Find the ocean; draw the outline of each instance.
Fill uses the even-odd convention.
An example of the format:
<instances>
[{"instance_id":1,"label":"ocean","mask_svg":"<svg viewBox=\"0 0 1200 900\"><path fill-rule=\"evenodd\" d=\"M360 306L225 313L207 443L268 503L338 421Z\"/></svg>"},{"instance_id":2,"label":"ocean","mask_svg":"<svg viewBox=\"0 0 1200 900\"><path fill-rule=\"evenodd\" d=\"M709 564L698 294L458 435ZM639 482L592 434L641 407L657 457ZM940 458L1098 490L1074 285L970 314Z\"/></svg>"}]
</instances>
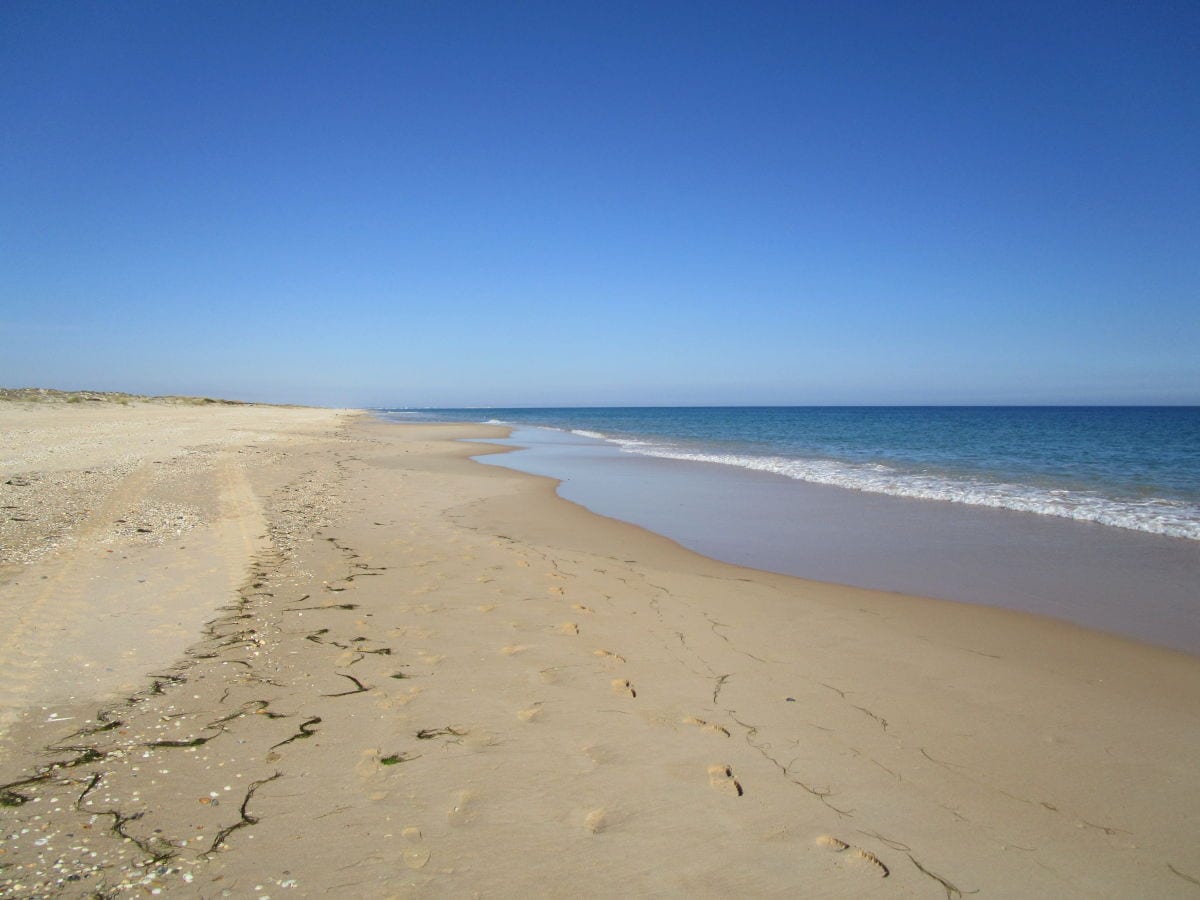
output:
<instances>
[{"instance_id":1,"label":"ocean","mask_svg":"<svg viewBox=\"0 0 1200 900\"><path fill-rule=\"evenodd\" d=\"M457 421L505 424L516 429L504 443L523 450L480 460L560 479L560 494L595 511L658 531L697 551L726 561L820 580L1021 609L1200 654L1200 407L639 407L584 408L392 410L381 413L393 421Z\"/></svg>"},{"instance_id":2,"label":"ocean","mask_svg":"<svg viewBox=\"0 0 1200 900\"><path fill-rule=\"evenodd\" d=\"M631 454L715 463L778 474L792 479L887 495L1001 508L1069 518L1200 541L1200 407L687 407L683 408L469 409L419 411L405 416L548 427L611 442Z\"/></svg>"}]
</instances>

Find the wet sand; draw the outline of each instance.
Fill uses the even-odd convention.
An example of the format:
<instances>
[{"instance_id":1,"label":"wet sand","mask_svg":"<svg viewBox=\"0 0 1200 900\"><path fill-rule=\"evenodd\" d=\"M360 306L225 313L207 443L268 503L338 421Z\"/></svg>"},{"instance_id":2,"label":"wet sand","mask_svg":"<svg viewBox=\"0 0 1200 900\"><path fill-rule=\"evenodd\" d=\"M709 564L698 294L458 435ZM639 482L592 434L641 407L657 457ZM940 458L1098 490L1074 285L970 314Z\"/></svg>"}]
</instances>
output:
<instances>
[{"instance_id":1,"label":"wet sand","mask_svg":"<svg viewBox=\"0 0 1200 900\"><path fill-rule=\"evenodd\" d=\"M86 505L98 518L64 521L54 549L4 569L0 613L23 622L10 649L41 674L7 696L11 713L0 746L0 891L16 896L161 891L182 896L648 896L1070 896L1192 896L1200 886L1196 807L1200 797L1200 663L1193 657L1018 613L812 582L714 562L649 532L589 512L556 496L553 481L470 461L482 449L453 439L505 435L489 426L399 426L312 410L303 421L265 410L255 437L207 444L195 469L114 489ZM71 681L61 640L105 660L143 651L146 635L168 625L171 631L131 691L124 680ZM191 505L198 524L157 545L140 546L148 532L105 532L102 521L135 518L140 483L161 491L158 523ZM141 624L93 634L94 623L117 612L145 572L177 588L146 603ZM2 474L44 484L44 466ZM99 554L126 558L79 574ZM187 455L134 465L181 466ZM180 607L212 612L177 618Z\"/></svg>"},{"instance_id":2,"label":"wet sand","mask_svg":"<svg viewBox=\"0 0 1200 900\"><path fill-rule=\"evenodd\" d=\"M524 448L483 461L562 480L557 493L596 512L633 523L669 537L702 554L739 565L821 581L1001 607L1060 619L1200 656L1200 542L1033 513L868 493L714 463L653 458L629 453L609 443L551 429L519 428L502 444Z\"/></svg>"}]
</instances>

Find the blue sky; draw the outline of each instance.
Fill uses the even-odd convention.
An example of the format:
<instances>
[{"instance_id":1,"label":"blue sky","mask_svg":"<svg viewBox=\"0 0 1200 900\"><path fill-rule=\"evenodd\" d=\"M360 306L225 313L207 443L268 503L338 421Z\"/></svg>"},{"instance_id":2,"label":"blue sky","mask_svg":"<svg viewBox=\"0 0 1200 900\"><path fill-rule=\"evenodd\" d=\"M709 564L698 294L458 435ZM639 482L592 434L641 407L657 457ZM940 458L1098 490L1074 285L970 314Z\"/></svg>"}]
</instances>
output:
<instances>
[{"instance_id":1,"label":"blue sky","mask_svg":"<svg viewBox=\"0 0 1200 900\"><path fill-rule=\"evenodd\" d=\"M53 3L7 0L0 20L0 384L180 393L340 405L456 405L816 403L1200 403L1200 7L1193 3L298 3Z\"/></svg>"}]
</instances>

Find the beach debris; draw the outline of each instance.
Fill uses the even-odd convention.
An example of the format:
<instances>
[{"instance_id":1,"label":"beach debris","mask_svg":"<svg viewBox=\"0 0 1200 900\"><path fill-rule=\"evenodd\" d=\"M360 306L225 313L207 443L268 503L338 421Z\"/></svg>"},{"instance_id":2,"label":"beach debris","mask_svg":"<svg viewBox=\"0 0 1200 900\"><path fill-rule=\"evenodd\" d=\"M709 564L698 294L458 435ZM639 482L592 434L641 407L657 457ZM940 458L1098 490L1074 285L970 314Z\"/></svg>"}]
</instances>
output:
<instances>
[{"instance_id":1,"label":"beach debris","mask_svg":"<svg viewBox=\"0 0 1200 900\"><path fill-rule=\"evenodd\" d=\"M0 807L19 807L30 801L31 798L18 792L11 790L11 784L0 788Z\"/></svg>"},{"instance_id":2,"label":"beach debris","mask_svg":"<svg viewBox=\"0 0 1200 900\"><path fill-rule=\"evenodd\" d=\"M411 755L403 753L396 753L380 758L380 764L386 766L396 765L416 759L421 755Z\"/></svg>"},{"instance_id":3,"label":"beach debris","mask_svg":"<svg viewBox=\"0 0 1200 900\"><path fill-rule=\"evenodd\" d=\"M272 745L269 749L273 750L277 748L298 740L312 737L315 732L314 726L322 722L322 718L314 716L301 723L296 734L276 744Z\"/></svg>"},{"instance_id":4,"label":"beach debris","mask_svg":"<svg viewBox=\"0 0 1200 900\"><path fill-rule=\"evenodd\" d=\"M258 788L282 776L283 772L277 772L267 778L256 781L250 784L240 807L241 820L220 830L215 837L208 851L213 854L226 840L233 832L241 828L258 824L259 820L248 813L248 805Z\"/></svg>"},{"instance_id":5,"label":"beach debris","mask_svg":"<svg viewBox=\"0 0 1200 900\"><path fill-rule=\"evenodd\" d=\"M325 697L341 697L366 692L370 689L363 684L360 680L351 675L343 673L334 673L351 681L355 686L353 689L336 693L321 695Z\"/></svg>"},{"instance_id":6,"label":"beach debris","mask_svg":"<svg viewBox=\"0 0 1200 900\"><path fill-rule=\"evenodd\" d=\"M466 736L467 732L458 730L451 726L447 726L442 728L428 729L423 729L417 732L416 737L421 740L430 740L436 737L447 735L458 737Z\"/></svg>"},{"instance_id":7,"label":"beach debris","mask_svg":"<svg viewBox=\"0 0 1200 900\"><path fill-rule=\"evenodd\" d=\"M218 735L211 736L193 738L189 740L158 740L145 743L144 746L152 748L189 748L202 746Z\"/></svg>"},{"instance_id":8,"label":"beach debris","mask_svg":"<svg viewBox=\"0 0 1200 900\"><path fill-rule=\"evenodd\" d=\"M1171 863L1166 863L1167 867L1172 873L1186 881L1195 885L1200 886L1200 880L1176 869Z\"/></svg>"},{"instance_id":9,"label":"beach debris","mask_svg":"<svg viewBox=\"0 0 1200 900\"><path fill-rule=\"evenodd\" d=\"M712 701L714 705L718 705L718 699L728 679L732 677L733 672L714 677L714 688L712 696Z\"/></svg>"},{"instance_id":10,"label":"beach debris","mask_svg":"<svg viewBox=\"0 0 1200 900\"><path fill-rule=\"evenodd\" d=\"M126 831L125 827L128 823L136 821L142 817L145 813L138 813L126 816L117 810L105 810L96 814L101 815L108 815L113 817L112 833L135 845L150 858L149 865L156 865L172 858L176 855L176 851L160 837L156 836L148 839L140 838Z\"/></svg>"},{"instance_id":11,"label":"beach debris","mask_svg":"<svg viewBox=\"0 0 1200 900\"><path fill-rule=\"evenodd\" d=\"M964 892L948 880L926 868L910 854L907 854L917 869L927 876L936 881L941 885L946 894L947 900L953 900L953 897L964 897ZM978 889L966 892L970 894L979 893Z\"/></svg>"}]
</instances>

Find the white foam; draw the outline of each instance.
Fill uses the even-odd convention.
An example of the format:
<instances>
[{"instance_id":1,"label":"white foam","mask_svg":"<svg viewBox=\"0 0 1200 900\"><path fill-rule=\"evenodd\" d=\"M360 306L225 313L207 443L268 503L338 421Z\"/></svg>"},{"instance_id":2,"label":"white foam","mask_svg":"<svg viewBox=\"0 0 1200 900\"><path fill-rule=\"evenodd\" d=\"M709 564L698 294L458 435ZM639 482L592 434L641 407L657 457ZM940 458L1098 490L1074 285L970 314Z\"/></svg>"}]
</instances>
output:
<instances>
[{"instance_id":1,"label":"white foam","mask_svg":"<svg viewBox=\"0 0 1200 900\"><path fill-rule=\"evenodd\" d=\"M1054 516L1134 530L1200 541L1200 506L1158 498L1144 500L1111 498L1084 491L1049 490L1027 485L958 479L937 475L907 473L879 464L860 464L820 459L799 459L774 456L762 457L692 452L643 441L610 439L625 451L653 457L713 463L778 474L798 480L887 495L991 507Z\"/></svg>"},{"instance_id":2,"label":"white foam","mask_svg":"<svg viewBox=\"0 0 1200 900\"><path fill-rule=\"evenodd\" d=\"M604 440L607 438L604 434L592 431L580 429L575 429L570 432L578 436L600 440Z\"/></svg>"}]
</instances>

